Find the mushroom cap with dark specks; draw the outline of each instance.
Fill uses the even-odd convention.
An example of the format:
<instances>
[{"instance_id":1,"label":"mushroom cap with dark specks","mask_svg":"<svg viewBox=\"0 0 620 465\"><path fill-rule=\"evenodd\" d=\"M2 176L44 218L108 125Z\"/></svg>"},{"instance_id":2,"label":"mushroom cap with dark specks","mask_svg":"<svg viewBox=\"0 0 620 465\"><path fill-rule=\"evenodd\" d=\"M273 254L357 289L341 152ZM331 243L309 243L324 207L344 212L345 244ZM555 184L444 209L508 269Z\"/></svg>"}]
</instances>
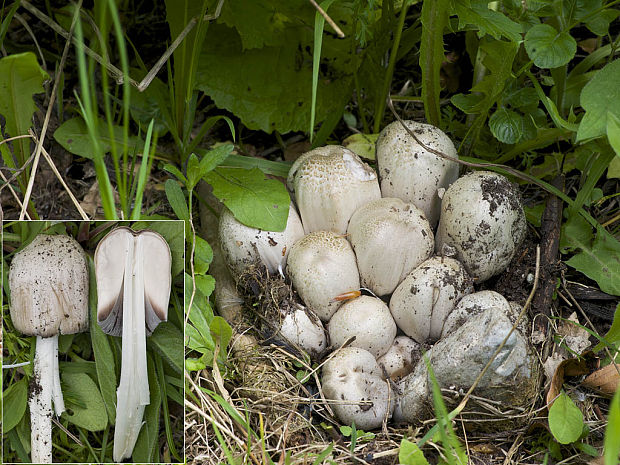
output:
<instances>
[{"instance_id":1,"label":"mushroom cap with dark specks","mask_svg":"<svg viewBox=\"0 0 620 465\"><path fill-rule=\"evenodd\" d=\"M9 286L11 293L10 313L13 324L22 334L49 337L60 334L71 334L84 331L88 328L88 311L89 273L83 250L76 240L66 235L50 235L40 234L13 257L9 272Z\"/></svg>"}]
</instances>

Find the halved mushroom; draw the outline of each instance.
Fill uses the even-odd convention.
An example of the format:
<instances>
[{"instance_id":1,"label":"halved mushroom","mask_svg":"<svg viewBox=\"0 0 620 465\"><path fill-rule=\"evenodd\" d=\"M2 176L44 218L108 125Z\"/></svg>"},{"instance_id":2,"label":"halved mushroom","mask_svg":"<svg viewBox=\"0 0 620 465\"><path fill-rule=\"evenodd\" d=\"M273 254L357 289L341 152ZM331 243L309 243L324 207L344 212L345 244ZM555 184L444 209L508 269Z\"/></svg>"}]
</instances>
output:
<instances>
[{"instance_id":1,"label":"halved mushroom","mask_svg":"<svg viewBox=\"0 0 620 465\"><path fill-rule=\"evenodd\" d=\"M58 359L58 334L71 334L84 331L88 328L88 300L89 280L88 269L82 248L72 237L61 235L47 235L41 234L14 256L9 271L9 287L11 291L10 313L14 327L23 334L37 336L32 394L29 401L31 420L31 458L33 463L52 463L51 419L53 402L56 415L60 415L65 409L60 383Z\"/></svg>"},{"instance_id":2,"label":"halved mushroom","mask_svg":"<svg viewBox=\"0 0 620 465\"><path fill-rule=\"evenodd\" d=\"M145 406L150 403L146 354L146 334L150 335L159 323L166 320L171 286L171 255L167 242L158 233L146 230L137 233L126 227L119 227L107 234L99 243L94 256L98 296L97 319L103 331L114 336L122 336L122 353L120 382L117 392L117 402L113 457L116 462L131 456L140 430Z\"/></svg>"},{"instance_id":3,"label":"halved mushroom","mask_svg":"<svg viewBox=\"0 0 620 465\"><path fill-rule=\"evenodd\" d=\"M345 234L350 217L360 206L381 197L377 176L374 170L360 159L355 153L341 146L325 146L313 150L304 154L294 163L289 172L287 186L293 191L303 224L306 233L323 230Z\"/></svg>"}]
</instances>

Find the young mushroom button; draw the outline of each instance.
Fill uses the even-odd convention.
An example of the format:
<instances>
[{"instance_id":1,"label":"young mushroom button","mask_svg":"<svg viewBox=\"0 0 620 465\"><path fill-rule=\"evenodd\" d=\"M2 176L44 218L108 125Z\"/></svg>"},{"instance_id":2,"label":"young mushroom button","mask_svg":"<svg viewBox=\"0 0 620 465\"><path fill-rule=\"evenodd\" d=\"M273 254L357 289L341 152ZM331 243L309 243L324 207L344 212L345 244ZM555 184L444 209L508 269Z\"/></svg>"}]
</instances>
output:
<instances>
[{"instance_id":1,"label":"young mushroom button","mask_svg":"<svg viewBox=\"0 0 620 465\"><path fill-rule=\"evenodd\" d=\"M122 337L121 377L117 393L117 402L113 457L116 462L131 456L141 427L144 409L150 402L146 354L146 334L150 335L159 323L166 320L171 286L171 257L168 244L158 233L146 230L137 232L125 227L119 227L107 234L100 242L95 252L95 264L98 298L97 318L102 330L108 334Z\"/></svg>"},{"instance_id":2,"label":"young mushroom button","mask_svg":"<svg viewBox=\"0 0 620 465\"><path fill-rule=\"evenodd\" d=\"M60 383L58 359L58 335L85 331L88 327L88 269L82 248L73 238L62 235L45 235L41 234L14 256L9 271L9 286L11 293L10 313L13 324L17 330L26 335L37 336L32 394L29 401L31 420L31 458L33 463L52 463L51 419L53 402L56 415L60 415L65 409Z\"/></svg>"}]
</instances>

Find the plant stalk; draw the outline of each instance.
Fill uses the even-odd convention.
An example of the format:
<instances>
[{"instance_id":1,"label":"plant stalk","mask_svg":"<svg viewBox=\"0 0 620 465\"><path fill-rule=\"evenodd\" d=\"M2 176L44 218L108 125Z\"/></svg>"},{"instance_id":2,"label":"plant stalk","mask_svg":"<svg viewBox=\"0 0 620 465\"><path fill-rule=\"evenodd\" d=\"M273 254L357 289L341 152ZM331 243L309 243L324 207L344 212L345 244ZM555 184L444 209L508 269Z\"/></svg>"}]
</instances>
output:
<instances>
[{"instance_id":1,"label":"plant stalk","mask_svg":"<svg viewBox=\"0 0 620 465\"><path fill-rule=\"evenodd\" d=\"M34 380L29 405L31 417L31 457L32 463L52 463L52 402L56 416L60 416L65 409L60 383L58 359L58 336L46 337L37 336L36 349L34 364Z\"/></svg>"}]
</instances>

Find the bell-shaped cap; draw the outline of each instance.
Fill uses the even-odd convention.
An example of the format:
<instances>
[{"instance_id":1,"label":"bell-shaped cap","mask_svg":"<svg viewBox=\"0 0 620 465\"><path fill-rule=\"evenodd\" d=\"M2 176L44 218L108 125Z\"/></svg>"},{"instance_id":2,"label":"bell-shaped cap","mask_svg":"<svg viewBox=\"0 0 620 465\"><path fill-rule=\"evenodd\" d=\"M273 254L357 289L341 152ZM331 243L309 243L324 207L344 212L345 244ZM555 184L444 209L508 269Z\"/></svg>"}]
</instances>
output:
<instances>
[{"instance_id":1,"label":"bell-shaped cap","mask_svg":"<svg viewBox=\"0 0 620 465\"><path fill-rule=\"evenodd\" d=\"M381 197L377 175L373 169L365 163L353 152L341 146L332 145L318 148L304 154L294 163L289 172L287 183L289 189L293 190L304 228L306 233L323 230L345 234L349 220L354 212L363 205Z\"/></svg>"},{"instance_id":2,"label":"bell-shaped cap","mask_svg":"<svg viewBox=\"0 0 620 465\"><path fill-rule=\"evenodd\" d=\"M133 270L126 270L126 254L143 249L144 253L135 253L133 260L135 266L142 266L144 281L145 323L149 335L161 321L166 321L171 287L171 254L168 244L162 236L154 231L146 230L137 232L125 227L120 227L111 231L99 242L94 257L98 296L97 319L103 331L111 335L122 336L123 282ZM141 247L133 247L141 242Z\"/></svg>"},{"instance_id":3,"label":"bell-shaped cap","mask_svg":"<svg viewBox=\"0 0 620 465\"><path fill-rule=\"evenodd\" d=\"M11 293L10 315L15 328L25 335L34 335L44 337L49 337L60 334L71 334L84 331L88 328L88 304L89 276L86 260L81 246L71 237L64 235L49 235L41 234L14 256L9 271L9 286Z\"/></svg>"}]
</instances>

